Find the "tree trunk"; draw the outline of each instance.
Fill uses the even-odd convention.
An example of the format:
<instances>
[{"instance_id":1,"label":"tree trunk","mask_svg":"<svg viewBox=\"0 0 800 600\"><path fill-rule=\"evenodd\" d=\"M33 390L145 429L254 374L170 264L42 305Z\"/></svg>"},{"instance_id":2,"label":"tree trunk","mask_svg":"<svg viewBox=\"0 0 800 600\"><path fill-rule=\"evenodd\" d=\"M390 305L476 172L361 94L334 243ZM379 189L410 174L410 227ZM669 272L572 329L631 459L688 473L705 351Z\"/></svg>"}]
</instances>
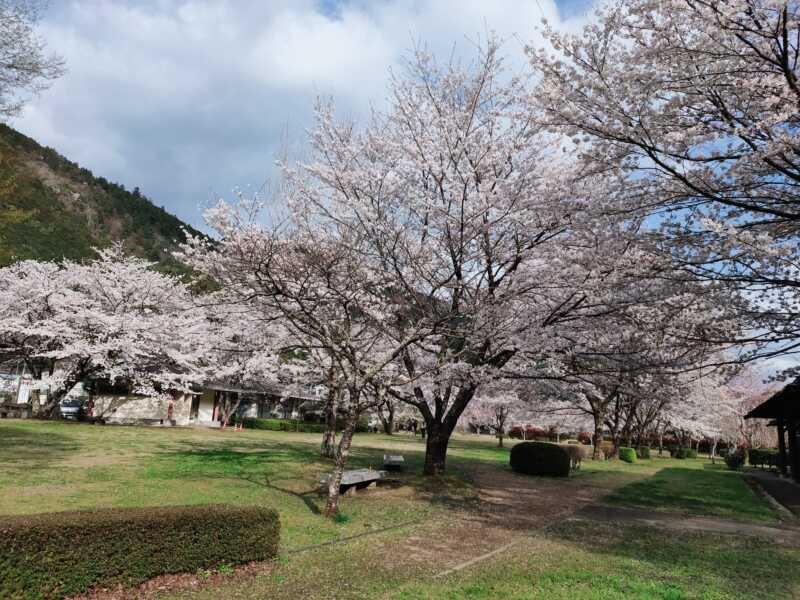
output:
<instances>
[{"instance_id":1,"label":"tree trunk","mask_svg":"<svg viewBox=\"0 0 800 600\"><path fill-rule=\"evenodd\" d=\"M339 508L340 487L343 473L349 454L352 439L358 420L358 414L349 416L341 436L336 454L333 471L329 479L328 486L328 495L324 514L328 517L333 517L338 512Z\"/></svg>"},{"instance_id":2,"label":"tree trunk","mask_svg":"<svg viewBox=\"0 0 800 600\"><path fill-rule=\"evenodd\" d=\"M329 379L328 395L326 399L324 410L325 426L320 453L324 457L333 459L336 455L336 415L338 400L338 391L336 387L332 382L332 379Z\"/></svg>"},{"instance_id":3,"label":"tree trunk","mask_svg":"<svg viewBox=\"0 0 800 600\"><path fill-rule=\"evenodd\" d=\"M498 433L497 438L498 436L498 447L503 448L503 433Z\"/></svg>"},{"instance_id":4,"label":"tree trunk","mask_svg":"<svg viewBox=\"0 0 800 600\"><path fill-rule=\"evenodd\" d=\"M378 415L383 427L385 434L390 435L394 434L395 408L394 401L388 400L378 407ZM384 407L386 410L386 414L384 414Z\"/></svg>"},{"instance_id":5,"label":"tree trunk","mask_svg":"<svg viewBox=\"0 0 800 600\"><path fill-rule=\"evenodd\" d=\"M428 424L428 434L426 444L426 452L423 473L428 476L435 475L439 475L445 473L447 450L451 432L446 430L446 427L442 424L434 422Z\"/></svg>"},{"instance_id":6,"label":"tree trunk","mask_svg":"<svg viewBox=\"0 0 800 600\"><path fill-rule=\"evenodd\" d=\"M602 441L603 443L603 420L602 415L598 414L593 414L594 424L593 445L594 443L592 458L594 460L598 460L600 456Z\"/></svg>"},{"instance_id":7,"label":"tree trunk","mask_svg":"<svg viewBox=\"0 0 800 600\"><path fill-rule=\"evenodd\" d=\"M224 430L229 423L231 417L238 409L241 403L241 395L236 392L223 392L223 397L224 399L222 403L221 412L222 419L221 420L220 428ZM231 399L231 395L233 395L235 399L232 403Z\"/></svg>"}]
</instances>

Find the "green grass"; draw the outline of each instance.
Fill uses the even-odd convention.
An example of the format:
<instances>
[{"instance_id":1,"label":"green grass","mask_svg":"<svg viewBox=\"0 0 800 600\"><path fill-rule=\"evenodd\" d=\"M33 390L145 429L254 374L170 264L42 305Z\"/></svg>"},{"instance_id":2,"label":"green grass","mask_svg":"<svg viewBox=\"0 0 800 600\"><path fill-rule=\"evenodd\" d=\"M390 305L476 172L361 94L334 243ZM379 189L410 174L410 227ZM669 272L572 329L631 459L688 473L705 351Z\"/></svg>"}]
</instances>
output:
<instances>
[{"instance_id":1,"label":"green grass","mask_svg":"<svg viewBox=\"0 0 800 600\"><path fill-rule=\"evenodd\" d=\"M703 458L678 460L653 458L649 461L640 461L641 464L651 463L650 468L657 468L650 476L623 486L606 498L607 503L640 507L661 511L672 511L750 521L773 522L777 519L776 513L746 485L740 473L727 469L721 460L715 465Z\"/></svg>"},{"instance_id":2,"label":"green grass","mask_svg":"<svg viewBox=\"0 0 800 600\"><path fill-rule=\"evenodd\" d=\"M558 600L747 600L794 598L794 592L800 591L800 555L797 551L775 548L770 543L686 533L679 537L653 529L584 522L571 522L552 529L548 535L537 536L467 572L451 575L437 582L412 582L388 597L399 600L446 599L488 599L500 598Z\"/></svg>"},{"instance_id":3,"label":"green grass","mask_svg":"<svg viewBox=\"0 0 800 600\"><path fill-rule=\"evenodd\" d=\"M628 598L657 600L790 598L799 588L798 552L748 540L693 534L666 534L617 524L557 522L547 531L530 530L514 548L442 579L432 578L462 556L480 553L470 545L491 538L490 547L498 547L521 533L482 523L473 480L477 472L509 471L509 448L497 449L492 437L456 436L450 447L447 476L433 479L421 477L425 443L407 436L356 435L349 465L355 467L380 466L385 450L402 453L407 463L402 486L341 499L344 517L335 522L319 515L325 500L316 490L318 477L330 468L330 461L318 457L319 435L266 431L224 432L200 429L120 427L26 421L0 421L0 516L100 507L224 503L274 507L281 513L283 557L252 576L205 577L197 590L172 591L172 598L401 598L529 598L583 600ZM713 467L706 459L678 460L657 457L632 464L588 461L570 479L535 479L534 492L566 497L591 489L610 503L692 514L722 516L761 523L776 519L769 507L744 484L739 473ZM306 548L346 538L350 541L310 550Z\"/></svg>"}]
</instances>

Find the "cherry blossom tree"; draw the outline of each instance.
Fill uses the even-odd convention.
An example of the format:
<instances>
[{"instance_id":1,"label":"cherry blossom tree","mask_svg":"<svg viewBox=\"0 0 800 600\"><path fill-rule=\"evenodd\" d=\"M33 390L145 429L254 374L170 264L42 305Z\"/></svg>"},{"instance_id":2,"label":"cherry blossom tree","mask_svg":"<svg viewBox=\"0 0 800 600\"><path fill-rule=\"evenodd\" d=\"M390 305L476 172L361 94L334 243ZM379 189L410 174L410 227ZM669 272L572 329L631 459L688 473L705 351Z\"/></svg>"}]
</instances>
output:
<instances>
[{"instance_id":1,"label":"cherry blossom tree","mask_svg":"<svg viewBox=\"0 0 800 600\"><path fill-rule=\"evenodd\" d=\"M799 15L797 3L761 1L697 1L625 0L600 9L598 19L578 34L560 33L545 25L544 30L552 48L528 51L541 82L529 96L533 112L550 128L572 137L587 171L617 172L624 192L616 209L629 215L634 211L652 215L662 226L651 238L681 266L683 272L738 289L749 302L738 313L750 323L749 331L735 339L763 356L795 352L800 346L798 245L800 158L798 139L798 63Z\"/></svg>"},{"instance_id":2,"label":"cherry blossom tree","mask_svg":"<svg viewBox=\"0 0 800 600\"><path fill-rule=\"evenodd\" d=\"M576 283L597 277L589 271L572 269L561 257L572 254L558 242L579 220L580 210L603 192L599 179L574 181L559 140L538 131L526 111L524 81L505 75L497 43L489 41L473 65L440 65L424 51L416 52L406 66L406 75L392 79L391 105L386 113L375 113L364 128L335 122L330 104L319 105L317 127L311 132L312 156L309 162L285 167L292 209L317 228L332 224L362 245L360 262L382 273L385 303L398 305L401 317L391 322L387 334L397 341L409 338L407 330L419 321L429 324L430 333L404 346L400 359L406 378L418 384L389 387L386 393L419 410L427 429L425 474L443 472L450 435L483 381L492 380L525 344L545 354L553 338L541 332L589 302L572 292ZM596 249L575 246L571 250L582 253Z\"/></svg>"},{"instance_id":3,"label":"cherry blossom tree","mask_svg":"<svg viewBox=\"0 0 800 600\"><path fill-rule=\"evenodd\" d=\"M396 372L395 361L407 346L428 333L429 327L423 318L408 326L406 337L397 339L388 334L396 314L387 310L387 284L381 270L372 269L361 239L334 222L319 223L307 212L298 211L290 222L268 227L262 224L264 205L259 201L241 199L237 206L220 202L217 207L206 212L206 220L220 238L212 242L206 238L190 237L179 255L183 261L218 285L230 304L238 304L246 309L251 318L271 321L277 315L295 350L324 358L340 395L337 409L344 417L344 427L337 447L332 474L329 480L325 514L332 517L338 510L340 483L359 416L383 403L386 380Z\"/></svg>"},{"instance_id":4,"label":"cherry blossom tree","mask_svg":"<svg viewBox=\"0 0 800 600\"><path fill-rule=\"evenodd\" d=\"M17 115L23 106L26 94L35 94L48 87L49 83L64 73L64 60L55 54L48 55L45 51L45 44L35 31L35 26L39 19L45 3L37 0L0 0L0 117L11 117Z\"/></svg>"},{"instance_id":5,"label":"cherry blossom tree","mask_svg":"<svg viewBox=\"0 0 800 600\"><path fill-rule=\"evenodd\" d=\"M498 447L503 447L503 441L508 432L509 425L525 408L517 393L507 385L496 384L484 387L463 412L460 421L473 429L479 430L483 427L487 427L498 440Z\"/></svg>"},{"instance_id":6,"label":"cherry blossom tree","mask_svg":"<svg viewBox=\"0 0 800 600\"><path fill-rule=\"evenodd\" d=\"M124 255L120 244L99 252L99 258L84 264L66 262L62 264L22 261L0 270L0 355L4 361L21 361L36 378L46 378L47 400L41 411L48 416L56 414L60 401L80 382L87 378L102 378L128 383L136 393L157 395L166 390L188 390L189 385L202 381L202 354L206 337L206 320L204 314L195 308L188 288L177 279L154 271L150 262Z\"/></svg>"}]
</instances>

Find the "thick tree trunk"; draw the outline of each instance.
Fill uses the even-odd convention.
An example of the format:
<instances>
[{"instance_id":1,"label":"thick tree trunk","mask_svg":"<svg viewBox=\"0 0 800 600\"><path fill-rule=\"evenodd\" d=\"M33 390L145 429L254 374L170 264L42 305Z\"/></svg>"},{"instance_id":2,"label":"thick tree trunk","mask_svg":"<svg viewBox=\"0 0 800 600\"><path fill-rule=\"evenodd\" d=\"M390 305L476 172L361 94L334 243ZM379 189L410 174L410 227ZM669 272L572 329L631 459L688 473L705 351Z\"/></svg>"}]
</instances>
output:
<instances>
[{"instance_id":1,"label":"thick tree trunk","mask_svg":"<svg viewBox=\"0 0 800 600\"><path fill-rule=\"evenodd\" d=\"M498 447L503 448L503 440L504 436L502 432L501 432L497 434L498 440Z\"/></svg>"},{"instance_id":2,"label":"thick tree trunk","mask_svg":"<svg viewBox=\"0 0 800 600\"><path fill-rule=\"evenodd\" d=\"M601 414L595 414L594 417L593 452L592 456L593 460L598 460L600 457L601 447L603 440L603 419Z\"/></svg>"},{"instance_id":3,"label":"thick tree trunk","mask_svg":"<svg viewBox=\"0 0 800 600\"><path fill-rule=\"evenodd\" d=\"M446 457L451 431L447 431L446 427L442 424L433 422L428 425L428 434L426 444L426 452L423 473L428 476L444 474L446 466Z\"/></svg>"},{"instance_id":4,"label":"thick tree trunk","mask_svg":"<svg viewBox=\"0 0 800 600\"><path fill-rule=\"evenodd\" d=\"M342 433L336 454L333 471L329 479L328 486L328 495L324 514L328 517L332 517L338 512L339 508L340 487L343 473L349 454L352 439L358 420L358 415L352 415L347 419L344 431Z\"/></svg>"},{"instance_id":5,"label":"thick tree trunk","mask_svg":"<svg viewBox=\"0 0 800 600\"><path fill-rule=\"evenodd\" d=\"M477 384L460 389L450 407L445 413L442 405L437 398L435 414L426 408L422 412L425 421L422 432L427 433L426 452L423 474L427 476L439 475L445 472L446 456L450 438L460 417L473 397L478 388Z\"/></svg>"}]
</instances>

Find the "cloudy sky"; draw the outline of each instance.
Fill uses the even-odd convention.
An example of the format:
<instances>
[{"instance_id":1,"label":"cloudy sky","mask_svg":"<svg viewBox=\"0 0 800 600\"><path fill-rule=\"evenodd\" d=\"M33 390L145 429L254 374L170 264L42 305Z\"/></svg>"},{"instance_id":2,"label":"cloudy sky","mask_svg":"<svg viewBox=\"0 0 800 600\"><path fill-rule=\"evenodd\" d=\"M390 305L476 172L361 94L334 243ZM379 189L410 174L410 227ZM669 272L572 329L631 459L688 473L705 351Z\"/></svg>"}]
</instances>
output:
<instances>
[{"instance_id":1,"label":"cloudy sky","mask_svg":"<svg viewBox=\"0 0 800 600\"><path fill-rule=\"evenodd\" d=\"M562 28L577 28L585 20L591 0L271 0L264 2L245 0L56 0L45 15L40 29L50 48L64 56L69 71L46 92L32 101L12 125L96 173L130 187L139 186L152 200L197 227L201 223L200 208L218 197L230 197L233 188L256 189L272 174L275 159L287 146L292 154L300 154L316 96L332 96L342 116L358 119L371 105L380 107L385 101L388 69L402 59L414 43L424 43L445 60L453 53L469 56L474 41L495 30L506 41L505 50L513 66L523 68L522 43L536 43L536 28L543 18Z\"/></svg>"}]
</instances>

